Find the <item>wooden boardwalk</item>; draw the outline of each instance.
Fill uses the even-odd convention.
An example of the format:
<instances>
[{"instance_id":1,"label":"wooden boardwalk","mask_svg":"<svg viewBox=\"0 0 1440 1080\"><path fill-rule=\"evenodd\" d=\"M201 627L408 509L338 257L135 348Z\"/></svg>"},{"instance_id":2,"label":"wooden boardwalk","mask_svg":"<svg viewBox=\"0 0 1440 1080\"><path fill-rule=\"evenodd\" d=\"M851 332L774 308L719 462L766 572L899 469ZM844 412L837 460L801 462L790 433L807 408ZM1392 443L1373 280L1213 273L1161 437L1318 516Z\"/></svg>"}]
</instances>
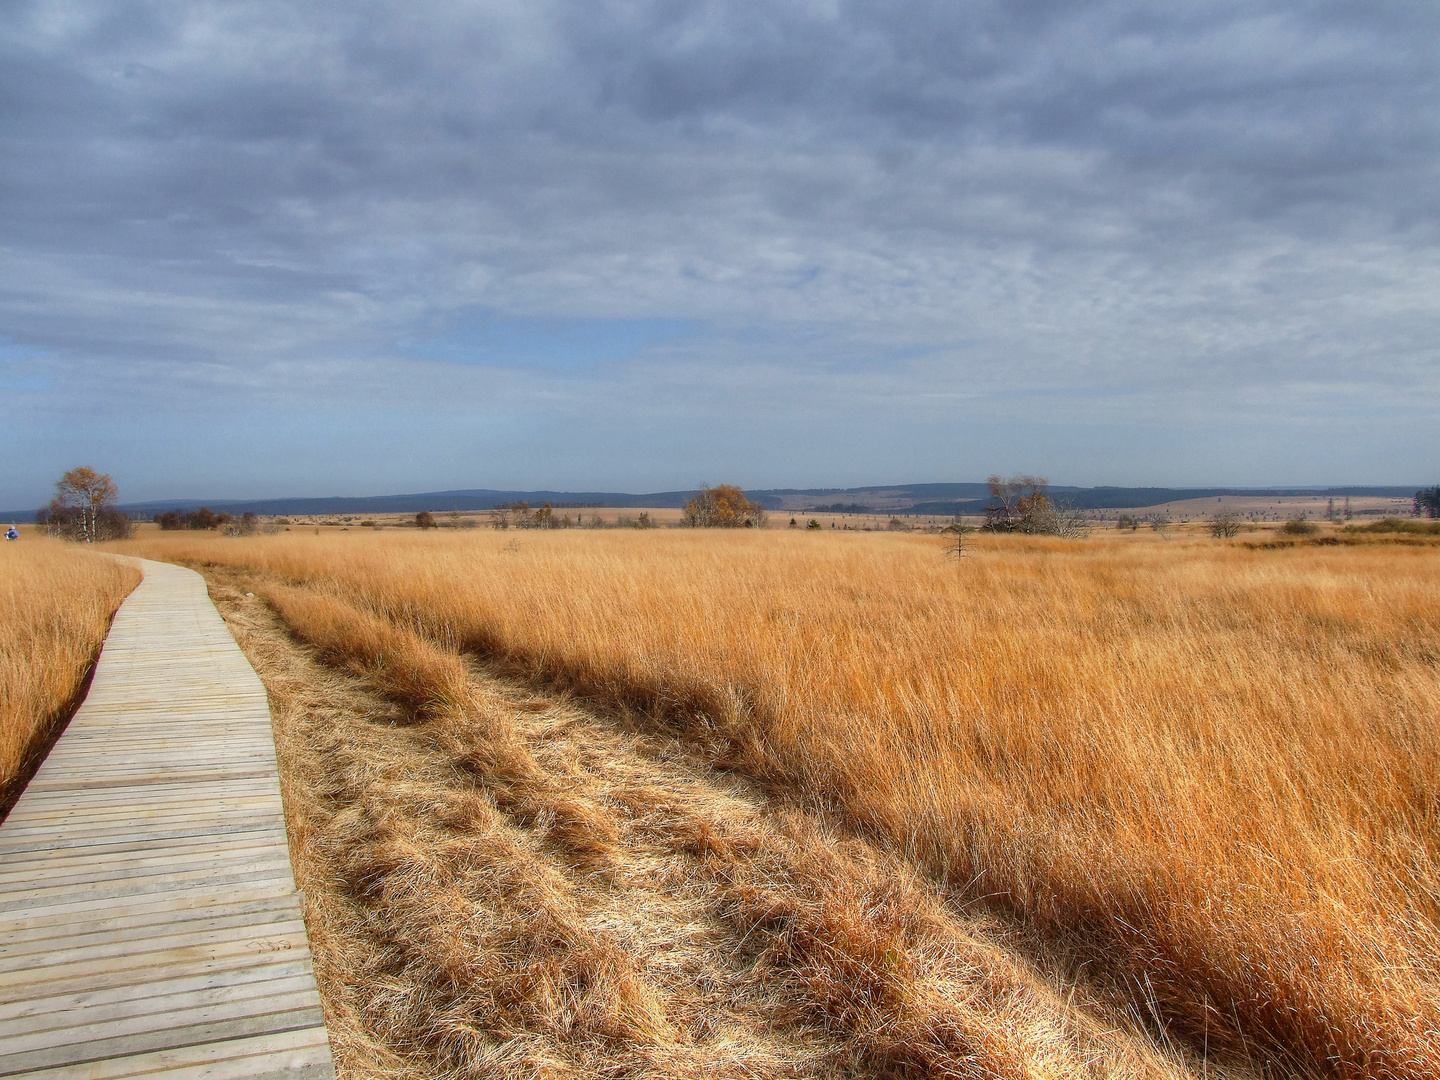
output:
<instances>
[{"instance_id":1,"label":"wooden boardwalk","mask_svg":"<svg viewBox=\"0 0 1440 1080\"><path fill-rule=\"evenodd\" d=\"M334 1076L287 844L266 692L212 605L199 575L180 567L144 561L145 578L116 615L85 703L0 830L0 1075L59 1078Z\"/></svg>"}]
</instances>

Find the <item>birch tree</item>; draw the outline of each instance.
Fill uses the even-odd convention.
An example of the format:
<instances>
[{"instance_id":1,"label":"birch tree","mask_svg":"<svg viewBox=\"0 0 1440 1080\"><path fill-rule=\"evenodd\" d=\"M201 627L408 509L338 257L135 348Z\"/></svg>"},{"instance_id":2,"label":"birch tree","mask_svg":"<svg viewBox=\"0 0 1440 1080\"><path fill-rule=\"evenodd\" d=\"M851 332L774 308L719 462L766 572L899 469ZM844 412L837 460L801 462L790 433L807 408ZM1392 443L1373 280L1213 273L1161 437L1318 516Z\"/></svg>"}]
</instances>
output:
<instances>
[{"instance_id":1,"label":"birch tree","mask_svg":"<svg viewBox=\"0 0 1440 1080\"><path fill-rule=\"evenodd\" d=\"M52 517L63 518L78 513L80 528L78 538L88 543L98 539L100 516L103 508L116 497L118 490L110 474L100 474L88 467L77 467L66 472L56 484L57 495L50 502Z\"/></svg>"}]
</instances>

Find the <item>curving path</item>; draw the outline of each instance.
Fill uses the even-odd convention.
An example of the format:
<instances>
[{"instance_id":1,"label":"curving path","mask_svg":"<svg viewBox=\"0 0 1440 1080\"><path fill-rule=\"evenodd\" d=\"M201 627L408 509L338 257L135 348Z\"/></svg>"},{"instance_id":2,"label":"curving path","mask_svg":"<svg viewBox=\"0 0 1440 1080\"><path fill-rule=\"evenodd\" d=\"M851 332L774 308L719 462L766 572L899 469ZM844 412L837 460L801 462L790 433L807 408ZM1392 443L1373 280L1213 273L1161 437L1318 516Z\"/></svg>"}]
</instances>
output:
<instances>
[{"instance_id":1,"label":"curving path","mask_svg":"<svg viewBox=\"0 0 1440 1080\"><path fill-rule=\"evenodd\" d=\"M169 564L141 561L145 577L115 616L88 697L0 830L0 1076L42 1076L47 1078L333 1076L332 1060L288 852L268 706L264 688L225 627L198 574Z\"/></svg>"}]
</instances>

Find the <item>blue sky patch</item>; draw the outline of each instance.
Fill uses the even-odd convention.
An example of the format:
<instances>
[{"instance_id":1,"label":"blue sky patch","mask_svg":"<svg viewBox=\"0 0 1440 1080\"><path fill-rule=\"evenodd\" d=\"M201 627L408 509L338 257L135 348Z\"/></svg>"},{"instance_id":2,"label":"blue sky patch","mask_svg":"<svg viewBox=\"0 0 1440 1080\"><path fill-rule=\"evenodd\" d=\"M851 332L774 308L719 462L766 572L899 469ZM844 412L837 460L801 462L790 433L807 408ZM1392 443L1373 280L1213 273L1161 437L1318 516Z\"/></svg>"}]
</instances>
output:
<instances>
[{"instance_id":1,"label":"blue sky patch","mask_svg":"<svg viewBox=\"0 0 1440 1080\"><path fill-rule=\"evenodd\" d=\"M689 320L653 319L510 318L483 311L468 311L451 319L442 335L403 342L400 349L407 355L423 360L491 367L544 369L565 372L576 372L629 359L647 349L666 342L696 336L699 324Z\"/></svg>"}]
</instances>

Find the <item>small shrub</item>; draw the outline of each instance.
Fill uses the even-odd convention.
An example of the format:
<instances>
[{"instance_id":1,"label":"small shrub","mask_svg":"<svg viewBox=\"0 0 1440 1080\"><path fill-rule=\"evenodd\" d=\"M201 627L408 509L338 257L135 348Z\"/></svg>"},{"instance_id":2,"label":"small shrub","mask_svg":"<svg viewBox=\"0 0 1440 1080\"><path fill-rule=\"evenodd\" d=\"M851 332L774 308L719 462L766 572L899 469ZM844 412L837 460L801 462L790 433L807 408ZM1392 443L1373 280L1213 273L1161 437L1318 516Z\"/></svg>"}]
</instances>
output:
<instances>
[{"instance_id":1,"label":"small shrub","mask_svg":"<svg viewBox=\"0 0 1440 1080\"><path fill-rule=\"evenodd\" d=\"M428 511L421 511L416 514L415 519L416 526L422 529L429 529L437 527L436 521L432 513Z\"/></svg>"},{"instance_id":2,"label":"small shrub","mask_svg":"<svg viewBox=\"0 0 1440 1080\"><path fill-rule=\"evenodd\" d=\"M1280 532L1288 536L1297 536L1306 537L1316 535L1319 531L1319 527L1302 516L1297 516L1290 519L1281 527Z\"/></svg>"},{"instance_id":3,"label":"small shrub","mask_svg":"<svg viewBox=\"0 0 1440 1080\"><path fill-rule=\"evenodd\" d=\"M806 526L806 530L820 530L822 527L818 519L810 518Z\"/></svg>"}]
</instances>

